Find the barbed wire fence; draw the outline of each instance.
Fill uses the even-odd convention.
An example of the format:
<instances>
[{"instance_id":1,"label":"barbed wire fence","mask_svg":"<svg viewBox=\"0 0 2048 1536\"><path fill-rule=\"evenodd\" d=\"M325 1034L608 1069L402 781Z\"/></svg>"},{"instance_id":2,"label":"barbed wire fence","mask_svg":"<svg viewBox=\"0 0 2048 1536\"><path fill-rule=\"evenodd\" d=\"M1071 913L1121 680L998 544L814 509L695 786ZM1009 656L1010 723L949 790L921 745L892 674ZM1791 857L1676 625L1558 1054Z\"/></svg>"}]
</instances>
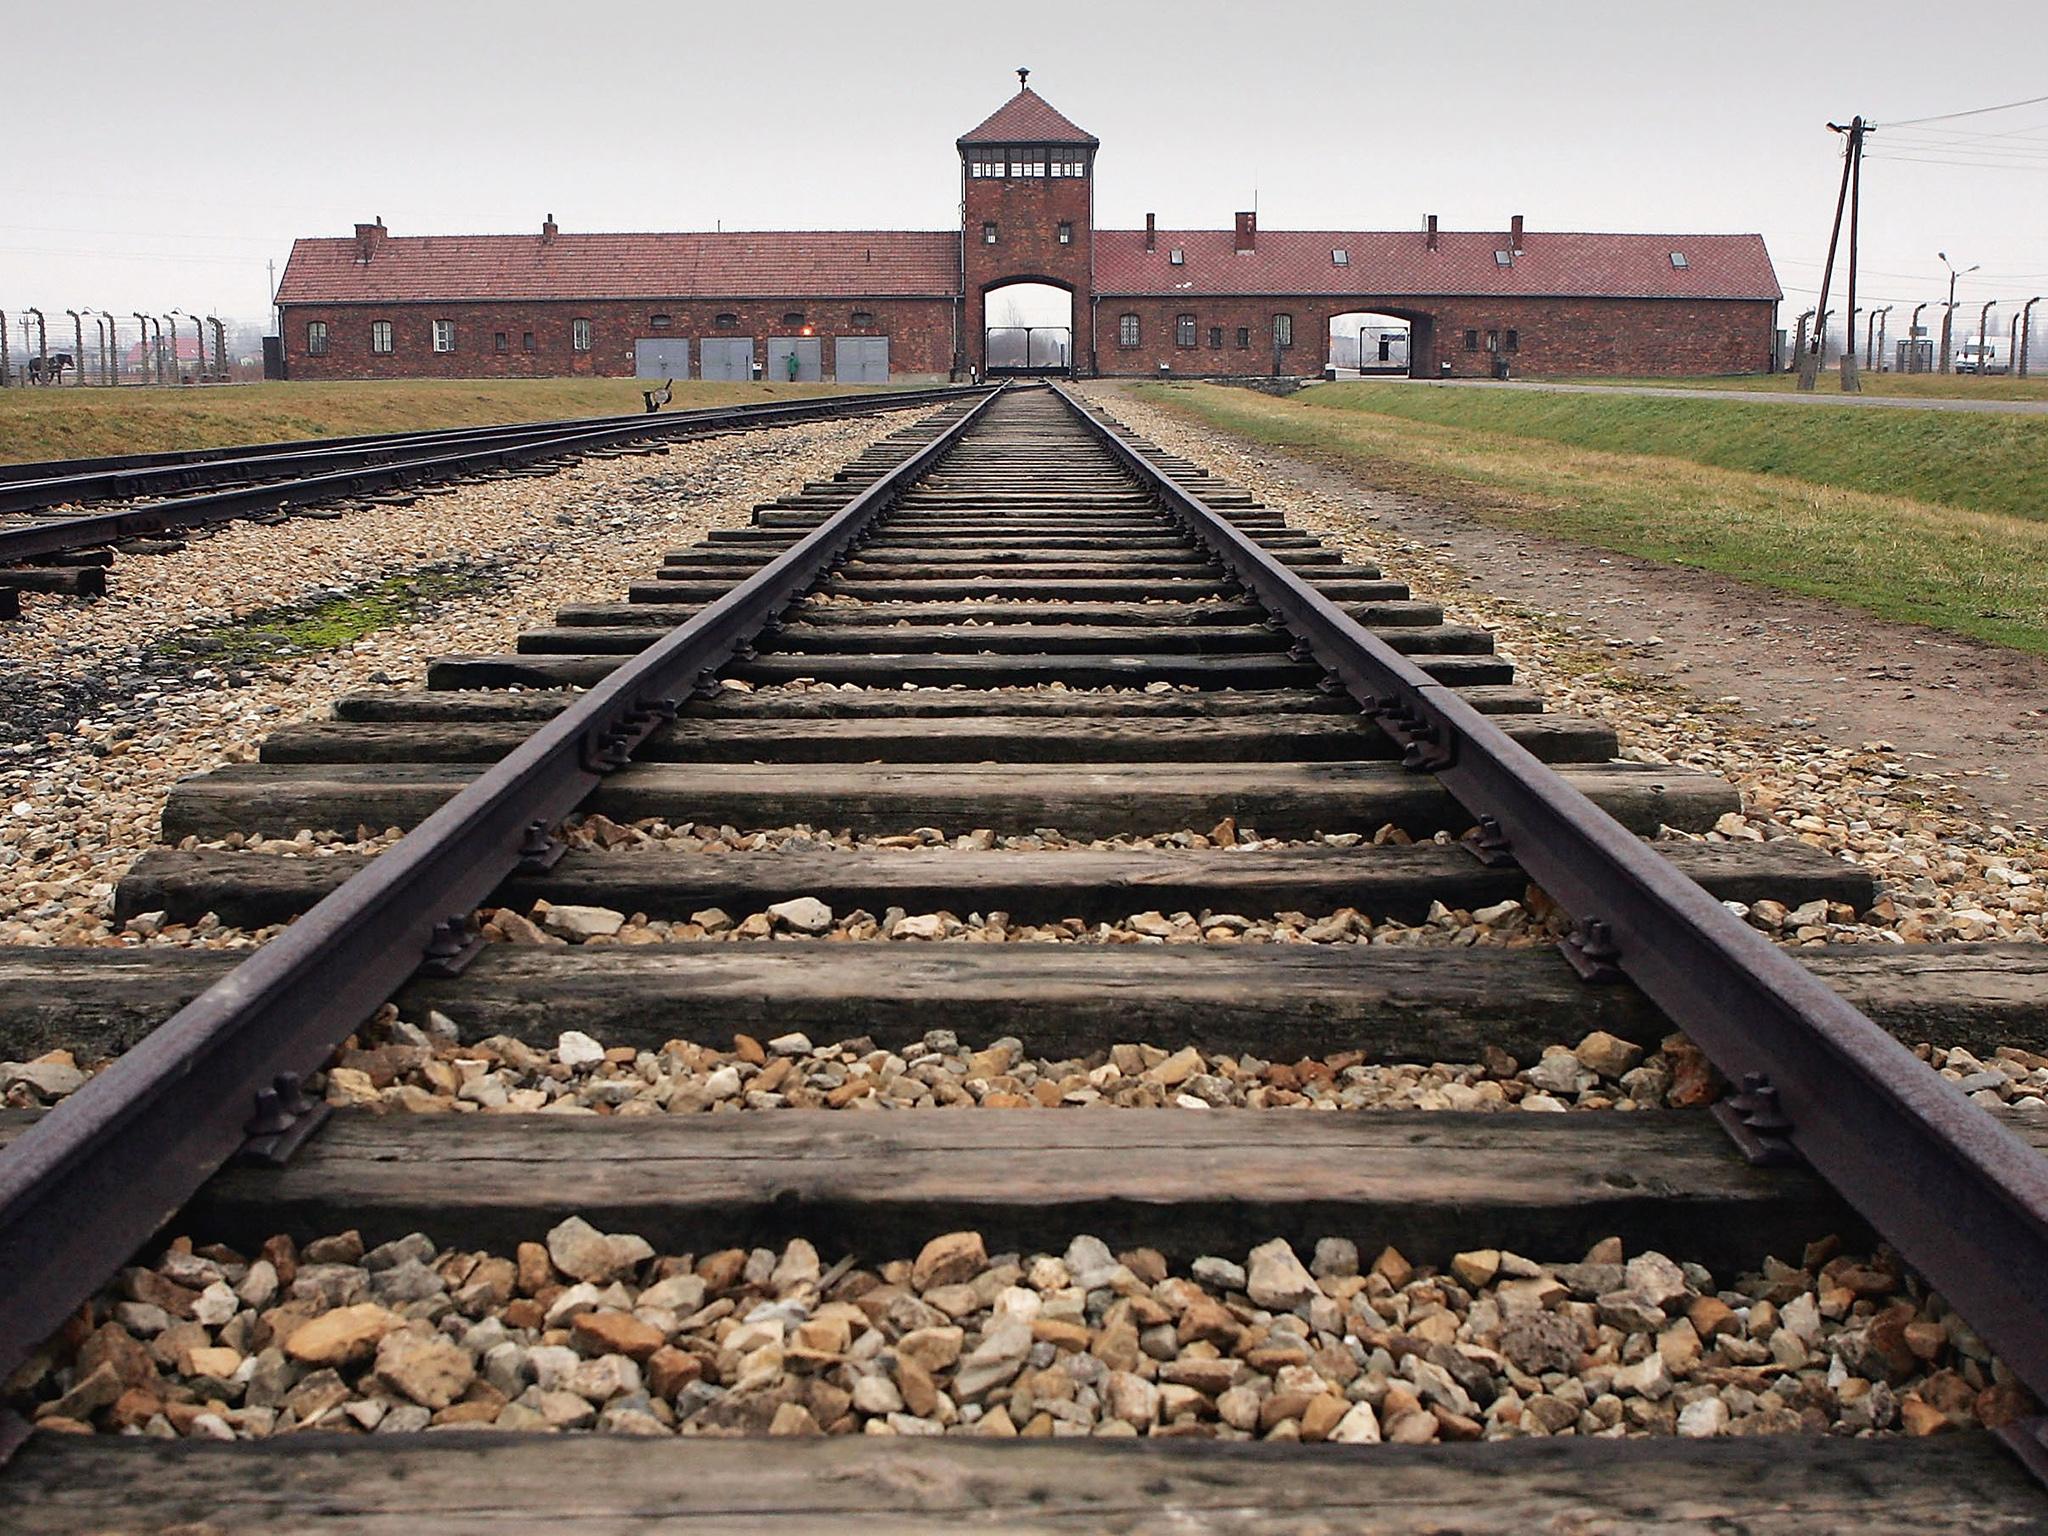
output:
<instances>
[{"instance_id":1,"label":"barbed wire fence","mask_svg":"<svg viewBox=\"0 0 2048 1536\"><path fill-rule=\"evenodd\" d=\"M263 324L246 320L174 310L165 314L88 308L48 309L26 306L0 309L0 387L127 387L245 381L262 378Z\"/></svg>"}]
</instances>

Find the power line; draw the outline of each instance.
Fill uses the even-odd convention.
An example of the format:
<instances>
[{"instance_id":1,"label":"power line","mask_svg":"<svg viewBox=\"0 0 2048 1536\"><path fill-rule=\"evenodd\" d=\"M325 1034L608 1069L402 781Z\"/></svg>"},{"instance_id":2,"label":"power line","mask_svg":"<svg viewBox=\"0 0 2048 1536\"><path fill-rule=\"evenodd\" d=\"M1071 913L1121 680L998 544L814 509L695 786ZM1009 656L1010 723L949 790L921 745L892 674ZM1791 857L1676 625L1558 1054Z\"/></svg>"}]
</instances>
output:
<instances>
[{"instance_id":1,"label":"power line","mask_svg":"<svg viewBox=\"0 0 2048 1536\"><path fill-rule=\"evenodd\" d=\"M2048 103L2048 96L2037 97L2009 103L1911 119L1898 120L1884 124L1888 128L1899 128L1976 116L2033 105Z\"/></svg>"}]
</instances>

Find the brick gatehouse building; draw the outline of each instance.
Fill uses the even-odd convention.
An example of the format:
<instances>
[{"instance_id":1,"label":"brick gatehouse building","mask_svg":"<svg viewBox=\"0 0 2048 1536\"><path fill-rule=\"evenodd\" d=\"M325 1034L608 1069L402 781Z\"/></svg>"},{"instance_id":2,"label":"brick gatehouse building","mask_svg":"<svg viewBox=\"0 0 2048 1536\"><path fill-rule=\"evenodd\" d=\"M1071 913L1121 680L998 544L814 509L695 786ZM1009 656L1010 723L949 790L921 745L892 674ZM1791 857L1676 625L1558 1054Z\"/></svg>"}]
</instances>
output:
<instances>
[{"instance_id":1,"label":"brick gatehouse building","mask_svg":"<svg viewBox=\"0 0 2048 1536\"><path fill-rule=\"evenodd\" d=\"M1705 374L1762 371L1771 366L1779 286L1760 235L1557 233L1526 229L1519 215L1500 231L1388 231L1268 230L1243 211L1223 230L1098 229L1093 218L1097 140L1048 104L1020 76L1020 90L959 140L961 227L940 231L587 234L561 232L550 215L536 235L407 236L360 223L352 237L296 240L277 296L287 371L292 378L607 376L901 380L954 377L1016 365L1065 366L1082 375L1315 375L1329 359L1331 317L1369 312L1407 320L1415 375ZM1071 326L1025 333L988 328L989 297L1014 283L1047 284L1071 295Z\"/></svg>"}]
</instances>

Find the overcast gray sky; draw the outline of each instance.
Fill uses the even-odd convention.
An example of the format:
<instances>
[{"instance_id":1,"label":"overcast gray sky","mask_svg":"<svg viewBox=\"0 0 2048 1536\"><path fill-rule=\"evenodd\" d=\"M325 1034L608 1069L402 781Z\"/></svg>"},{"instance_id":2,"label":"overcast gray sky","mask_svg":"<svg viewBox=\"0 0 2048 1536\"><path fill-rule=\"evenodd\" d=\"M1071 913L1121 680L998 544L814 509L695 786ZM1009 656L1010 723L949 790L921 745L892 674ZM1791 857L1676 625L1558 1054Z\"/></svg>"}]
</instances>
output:
<instances>
[{"instance_id":1,"label":"overcast gray sky","mask_svg":"<svg viewBox=\"0 0 2048 1536\"><path fill-rule=\"evenodd\" d=\"M9 7L8 120L0 152L0 305L264 313L267 259L282 267L293 235L338 234L379 213L396 233L527 231L552 211L566 230L955 226L958 184L953 139L1009 96L1020 63L1045 97L1102 140L1096 204L1102 224L1224 228L1255 191L1264 227L1411 228L1432 210L1450 227L1498 229L1520 211L1532 230L1762 231L1797 314L1817 288L1839 162L1826 120L1861 111L1883 124L2048 95L2048 4L2041 0L1768 0L1407 0L1344 4L1318 0L1047 0L987 6L903 0L823 4L397 0L211 0L203 5L77 0ZM1864 293L1909 304L1944 289L1937 249L1983 269L1960 290L1973 303L2048 291L2048 102L2019 110L1878 132L1865 173Z\"/></svg>"}]
</instances>

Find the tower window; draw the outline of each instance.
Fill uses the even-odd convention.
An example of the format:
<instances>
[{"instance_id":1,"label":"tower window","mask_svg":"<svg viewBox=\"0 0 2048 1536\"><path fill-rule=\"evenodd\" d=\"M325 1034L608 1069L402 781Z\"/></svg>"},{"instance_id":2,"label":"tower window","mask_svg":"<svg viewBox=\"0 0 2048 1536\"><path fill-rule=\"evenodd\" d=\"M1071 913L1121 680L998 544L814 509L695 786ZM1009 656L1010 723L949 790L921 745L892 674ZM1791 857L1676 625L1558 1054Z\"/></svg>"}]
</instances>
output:
<instances>
[{"instance_id":1,"label":"tower window","mask_svg":"<svg viewBox=\"0 0 2048 1536\"><path fill-rule=\"evenodd\" d=\"M377 354L391 354L394 350L392 321L373 321L371 327L371 352Z\"/></svg>"},{"instance_id":2,"label":"tower window","mask_svg":"<svg viewBox=\"0 0 2048 1536\"><path fill-rule=\"evenodd\" d=\"M999 147L979 146L969 150L969 174L972 179L999 178L1004 175L1006 166L1006 152Z\"/></svg>"},{"instance_id":3,"label":"tower window","mask_svg":"<svg viewBox=\"0 0 2048 1536\"><path fill-rule=\"evenodd\" d=\"M1140 317L1134 313L1126 313L1119 317L1119 346L1126 348L1136 348L1140 343Z\"/></svg>"},{"instance_id":4,"label":"tower window","mask_svg":"<svg viewBox=\"0 0 2048 1536\"><path fill-rule=\"evenodd\" d=\"M1056 178L1080 178L1084 173L1084 163L1083 152L1076 148L1056 148L1051 151L1050 175Z\"/></svg>"},{"instance_id":5,"label":"tower window","mask_svg":"<svg viewBox=\"0 0 2048 1536\"><path fill-rule=\"evenodd\" d=\"M1057 235L1058 244L1069 245L1073 243L1073 224L1069 221L1062 221L1058 224Z\"/></svg>"},{"instance_id":6,"label":"tower window","mask_svg":"<svg viewBox=\"0 0 2048 1536\"><path fill-rule=\"evenodd\" d=\"M982 226L982 240L985 245L995 245L998 240L998 225L992 221L985 221Z\"/></svg>"},{"instance_id":7,"label":"tower window","mask_svg":"<svg viewBox=\"0 0 2048 1536\"><path fill-rule=\"evenodd\" d=\"M1020 147L1011 148L1009 162L1011 175L1015 177L1040 178L1046 176L1046 150L1041 147Z\"/></svg>"}]
</instances>

